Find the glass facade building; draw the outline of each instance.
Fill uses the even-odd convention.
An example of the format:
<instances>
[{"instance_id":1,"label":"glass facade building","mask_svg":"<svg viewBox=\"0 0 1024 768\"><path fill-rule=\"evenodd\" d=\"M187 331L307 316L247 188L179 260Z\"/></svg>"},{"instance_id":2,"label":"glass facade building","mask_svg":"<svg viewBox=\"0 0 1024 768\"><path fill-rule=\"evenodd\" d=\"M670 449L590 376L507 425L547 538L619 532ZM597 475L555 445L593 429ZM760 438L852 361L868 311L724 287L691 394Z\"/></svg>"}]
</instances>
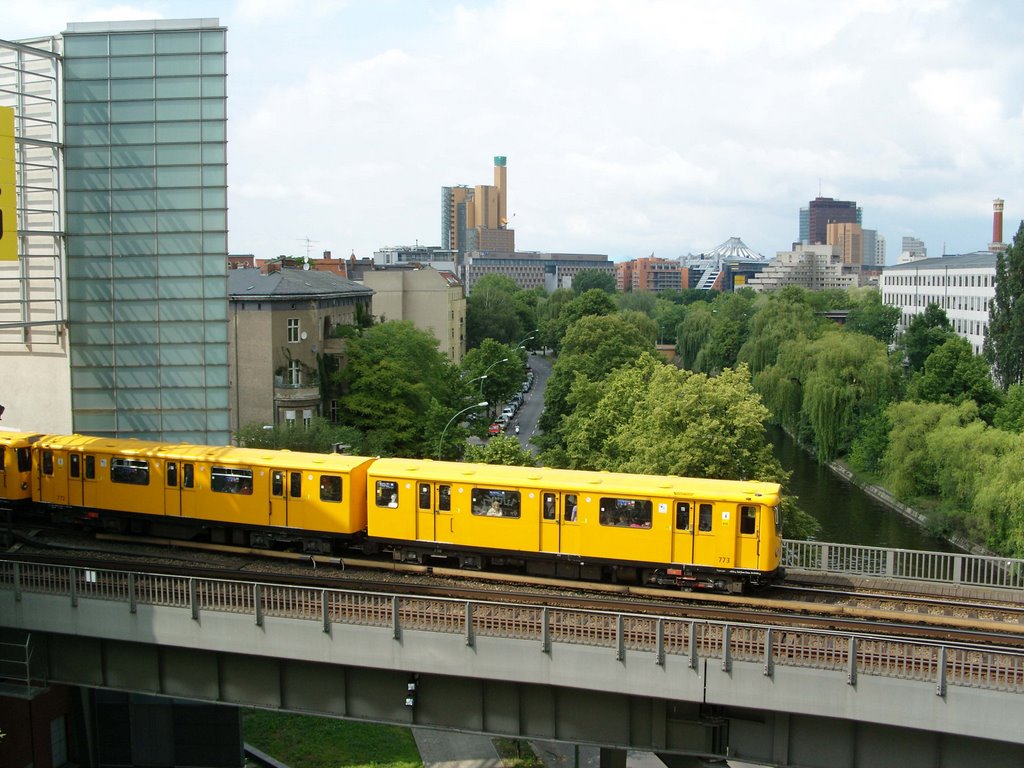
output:
<instances>
[{"instance_id":1,"label":"glass facade building","mask_svg":"<svg viewBox=\"0 0 1024 768\"><path fill-rule=\"evenodd\" d=\"M226 445L230 440L228 415L226 131L226 29L215 19L70 24L63 34L63 78L67 278L73 428L80 433Z\"/></svg>"}]
</instances>

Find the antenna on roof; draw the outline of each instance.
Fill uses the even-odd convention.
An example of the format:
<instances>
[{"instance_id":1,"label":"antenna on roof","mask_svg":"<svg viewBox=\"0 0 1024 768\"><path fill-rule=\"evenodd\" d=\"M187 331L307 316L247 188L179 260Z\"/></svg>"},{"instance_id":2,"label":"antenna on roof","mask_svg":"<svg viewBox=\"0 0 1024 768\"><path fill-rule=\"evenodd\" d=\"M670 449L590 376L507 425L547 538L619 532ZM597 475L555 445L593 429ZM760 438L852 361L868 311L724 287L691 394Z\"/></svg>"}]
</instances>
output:
<instances>
[{"instance_id":1,"label":"antenna on roof","mask_svg":"<svg viewBox=\"0 0 1024 768\"><path fill-rule=\"evenodd\" d=\"M306 257L308 261L308 259L313 245L319 243L319 241L313 240L306 236L305 237L297 238L300 242L304 242L306 251Z\"/></svg>"}]
</instances>

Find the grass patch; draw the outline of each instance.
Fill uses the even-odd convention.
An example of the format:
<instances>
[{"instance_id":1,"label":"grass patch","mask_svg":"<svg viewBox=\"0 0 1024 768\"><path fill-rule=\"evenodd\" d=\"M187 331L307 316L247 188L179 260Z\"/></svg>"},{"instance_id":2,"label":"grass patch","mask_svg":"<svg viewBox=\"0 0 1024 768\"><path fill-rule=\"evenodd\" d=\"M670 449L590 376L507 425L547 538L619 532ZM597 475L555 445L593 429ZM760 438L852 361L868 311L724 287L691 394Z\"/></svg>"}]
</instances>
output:
<instances>
[{"instance_id":1,"label":"grass patch","mask_svg":"<svg viewBox=\"0 0 1024 768\"><path fill-rule=\"evenodd\" d=\"M246 742L293 768L421 768L422 762L411 731L407 728L261 710L243 710L243 734Z\"/></svg>"},{"instance_id":2,"label":"grass patch","mask_svg":"<svg viewBox=\"0 0 1024 768\"><path fill-rule=\"evenodd\" d=\"M526 740L500 739L493 739L492 741L505 768L543 768L543 763Z\"/></svg>"}]
</instances>

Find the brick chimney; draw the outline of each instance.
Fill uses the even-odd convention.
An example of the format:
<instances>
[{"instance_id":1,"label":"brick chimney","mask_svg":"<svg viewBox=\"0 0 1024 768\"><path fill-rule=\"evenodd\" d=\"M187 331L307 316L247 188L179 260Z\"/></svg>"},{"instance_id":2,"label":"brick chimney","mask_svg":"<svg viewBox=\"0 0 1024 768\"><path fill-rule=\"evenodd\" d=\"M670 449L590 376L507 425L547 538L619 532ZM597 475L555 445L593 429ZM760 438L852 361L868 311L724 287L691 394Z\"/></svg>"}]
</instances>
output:
<instances>
[{"instance_id":1,"label":"brick chimney","mask_svg":"<svg viewBox=\"0 0 1024 768\"><path fill-rule=\"evenodd\" d=\"M1005 250L1006 246L1002 241L1003 235L1003 220L1004 200L998 198L993 201L993 236L992 241L989 246L989 251L998 251Z\"/></svg>"}]
</instances>

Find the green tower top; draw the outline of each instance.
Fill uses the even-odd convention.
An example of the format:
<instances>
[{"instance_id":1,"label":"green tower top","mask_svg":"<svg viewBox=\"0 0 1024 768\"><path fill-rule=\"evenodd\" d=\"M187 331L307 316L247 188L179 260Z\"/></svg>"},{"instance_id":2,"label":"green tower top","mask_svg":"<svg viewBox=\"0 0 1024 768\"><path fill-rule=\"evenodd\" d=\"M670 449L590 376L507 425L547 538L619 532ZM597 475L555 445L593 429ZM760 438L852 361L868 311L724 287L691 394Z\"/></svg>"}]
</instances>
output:
<instances>
[{"instance_id":1,"label":"green tower top","mask_svg":"<svg viewBox=\"0 0 1024 768\"><path fill-rule=\"evenodd\" d=\"M506 156L494 156L494 166L504 167L506 164Z\"/></svg>"}]
</instances>

